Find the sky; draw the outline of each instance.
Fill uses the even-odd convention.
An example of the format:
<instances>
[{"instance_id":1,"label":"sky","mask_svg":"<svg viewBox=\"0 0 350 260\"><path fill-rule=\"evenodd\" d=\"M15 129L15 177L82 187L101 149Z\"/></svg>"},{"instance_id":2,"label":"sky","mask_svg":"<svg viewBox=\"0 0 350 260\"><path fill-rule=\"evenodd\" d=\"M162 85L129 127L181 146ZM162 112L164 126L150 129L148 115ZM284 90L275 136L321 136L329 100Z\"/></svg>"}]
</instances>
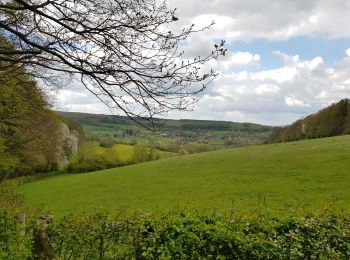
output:
<instances>
[{"instance_id":1,"label":"sky","mask_svg":"<svg viewBox=\"0 0 350 260\"><path fill-rule=\"evenodd\" d=\"M185 112L171 111L166 118L181 119L203 119L258 123L268 125L286 125L317 111L343 98L350 98L350 28L349 23L350 1L341 0L175 0L168 0L169 8L177 8L178 27L194 24L198 28L208 25L213 19L216 23L210 30L192 35L182 46L187 56L203 55L211 51L215 43L225 40L228 51L226 56L209 64L219 73L218 78L200 95L193 111ZM76 82L73 87L69 85L57 93L55 101L57 109L68 111L108 114L112 113L104 105Z\"/></svg>"}]
</instances>

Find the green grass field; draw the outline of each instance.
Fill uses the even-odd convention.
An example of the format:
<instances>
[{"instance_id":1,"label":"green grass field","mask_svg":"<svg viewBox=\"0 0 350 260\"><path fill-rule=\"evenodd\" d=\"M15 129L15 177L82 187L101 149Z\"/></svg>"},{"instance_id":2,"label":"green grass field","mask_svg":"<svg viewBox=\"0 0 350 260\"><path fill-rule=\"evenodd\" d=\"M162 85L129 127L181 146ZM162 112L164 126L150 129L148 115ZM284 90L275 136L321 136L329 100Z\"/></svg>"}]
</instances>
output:
<instances>
[{"instance_id":1,"label":"green grass field","mask_svg":"<svg viewBox=\"0 0 350 260\"><path fill-rule=\"evenodd\" d=\"M176 156L171 158L85 174L56 176L24 185L19 190L30 204L42 208L60 216L73 212L89 212L107 209L113 212L122 209L130 213L136 211L148 212L153 211L165 211L177 208L192 210L216 210L224 213L232 210L238 214L250 212L262 208L276 214L292 214L296 211L322 211L335 201L335 206L348 211L350 207L350 136L343 136L320 139L268 145L261 145L182 156Z\"/></svg>"}]
</instances>

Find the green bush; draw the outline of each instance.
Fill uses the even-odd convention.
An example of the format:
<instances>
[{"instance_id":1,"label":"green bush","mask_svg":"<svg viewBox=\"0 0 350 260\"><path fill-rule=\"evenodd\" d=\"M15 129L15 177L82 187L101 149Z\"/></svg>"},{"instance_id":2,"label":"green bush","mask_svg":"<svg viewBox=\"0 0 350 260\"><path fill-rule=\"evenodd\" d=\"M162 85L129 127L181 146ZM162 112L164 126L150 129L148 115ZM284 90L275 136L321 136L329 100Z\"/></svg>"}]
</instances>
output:
<instances>
[{"instance_id":1,"label":"green bush","mask_svg":"<svg viewBox=\"0 0 350 260\"><path fill-rule=\"evenodd\" d=\"M152 147L153 148L149 148L143 145L136 145L134 149L133 158L132 162L137 163L155 160L159 159L159 155L157 151Z\"/></svg>"},{"instance_id":2,"label":"green bush","mask_svg":"<svg viewBox=\"0 0 350 260\"><path fill-rule=\"evenodd\" d=\"M117 167L125 165L125 164L116 160L114 161L108 160L102 157L97 157L93 159L84 159L83 161L79 162L72 162L68 165L67 170L67 172L74 173L81 173L88 172L97 171L105 169Z\"/></svg>"},{"instance_id":3,"label":"green bush","mask_svg":"<svg viewBox=\"0 0 350 260\"><path fill-rule=\"evenodd\" d=\"M136 215L130 218L113 216L103 213L90 216L67 216L48 224L44 233L48 238L50 255L60 259L227 259L350 259L350 216L337 215L276 219L259 218L231 219L213 214L206 214L170 213L166 215L153 216ZM35 218L29 221L27 225L25 234L20 235L19 228L15 215L5 210L0 210L0 256L15 259L31 258L35 254L45 255L33 250L33 242L39 240L33 236L34 227L39 221Z\"/></svg>"},{"instance_id":4,"label":"green bush","mask_svg":"<svg viewBox=\"0 0 350 260\"><path fill-rule=\"evenodd\" d=\"M116 141L114 139L110 138L105 138L101 140L100 143L100 147L105 148L109 148L113 147L116 143Z\"/></svg>"},{"instance_id":5,"label":"green bush","mask_svg":"<svg viewBox=\"0 0 350 260\"><path fill-rule=\"evenodd\" d=\"M0 208L0 259L28 259L33 257L32 252L32 246L33 240L32 233L30 227L26 230L19 225L15 213L9 210L4 208Z\"/></svg>"}]
</instances>

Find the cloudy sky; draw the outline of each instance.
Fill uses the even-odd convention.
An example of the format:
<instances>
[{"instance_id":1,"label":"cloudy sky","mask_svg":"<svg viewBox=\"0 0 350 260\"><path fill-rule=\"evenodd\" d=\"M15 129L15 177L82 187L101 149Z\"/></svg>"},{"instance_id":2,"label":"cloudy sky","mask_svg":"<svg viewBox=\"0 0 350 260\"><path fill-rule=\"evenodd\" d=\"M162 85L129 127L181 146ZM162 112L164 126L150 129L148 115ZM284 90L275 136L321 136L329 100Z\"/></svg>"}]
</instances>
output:
<instances>
[{"instance_id":1,"label":"cloudy sky","mask_svg":"<svg viewBox=\"0 0 350 260\"><path fill-rule=\"evenodd\" d=\"M183 25L194 23L198 27L205 26L213 20L217 23L207 32L194 35L184 47L187 54L196 56L209 52L215 42L225 39L229 53L225 58L211 64L220 75L200 97L192 112L171 112L167 118L183 118L206 119L261 123L271 125L281 125L288 124L343 98L350 97L350 28L349 23L350 1L341 0L177 0L169 0L169 7L177 8L178 24ZM61 90L56 97L56 105L60 110L96 113L110 113L108 109L76 83L75 86Z\"/></svg>"}]
</instances>

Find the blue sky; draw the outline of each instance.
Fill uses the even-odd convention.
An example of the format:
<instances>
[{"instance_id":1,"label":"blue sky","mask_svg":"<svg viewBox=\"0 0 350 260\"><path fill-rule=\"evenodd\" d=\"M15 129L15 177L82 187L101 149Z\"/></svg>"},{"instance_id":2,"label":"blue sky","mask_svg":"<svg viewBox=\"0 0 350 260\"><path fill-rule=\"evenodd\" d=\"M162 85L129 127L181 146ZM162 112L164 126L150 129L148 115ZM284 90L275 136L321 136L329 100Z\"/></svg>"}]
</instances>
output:
<instances>
[{"instance_id":1,"label":"blue sky","mask_svg":"<svg viewBox=\"0 0 350 260\"><path fill-rule=\"evenodd\" d=\"M350 38L331 38L326 35L312 35L308 36L300 36L281 41L274 41L263 39L258 39L250 41L238 41L230 43L228 47L232 52L241 51L261 54L262 60L260 64L262 69L271 69L281 67L283 62L272 52L279 50L290 55L299 55L302 59L306 59L308 60L318 56L322 57L327 65L332 66L345 56L345 52L350 46Z\"/></svg>"},{"instance_id":2,"label":"blue sky","mask_svg":"<svg viewBox=\"0 0 350 260\"><path fill-rule=\"evenodd\" d=\"M209 54L215 42L224 39L229 52L225 57L217 61L212 61L206 68L212 68L221 74L206 90L198 96L198 102L190 112L175 111L163 116L177 119L182 118L205 119L260 123L270 125L285 125L344 98L350 98L350 28L349 24L350 1L337 0L194 0L168 0L169 8L177 8L177 29L194 23L198 29L215 20L216 24L209 30L195 34L182 45L188 58ZM63 90L57 95L57 107L64 110L97 113L112 113L107 108L81 87L78 82ZM119 110L113 113L121 114Z\"/></svg>"}]
</instances>

